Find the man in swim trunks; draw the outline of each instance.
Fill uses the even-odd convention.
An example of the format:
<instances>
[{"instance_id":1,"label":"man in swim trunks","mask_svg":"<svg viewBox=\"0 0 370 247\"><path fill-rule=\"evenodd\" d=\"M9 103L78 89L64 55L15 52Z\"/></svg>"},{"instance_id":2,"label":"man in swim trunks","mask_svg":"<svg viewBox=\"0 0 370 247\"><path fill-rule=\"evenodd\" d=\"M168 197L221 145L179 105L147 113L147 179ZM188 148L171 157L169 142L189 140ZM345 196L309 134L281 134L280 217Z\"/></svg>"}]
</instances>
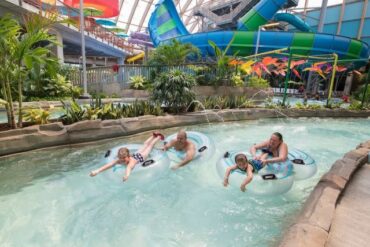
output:
<instances>
[{"instance_id":1,"label":"man in swim trunks","mask_svg":"<svg viewBox=\"0 0 370 247\"><path fill-rule=\"evenodd\" d=\"M144 162L147 158L152 150L155 144L160 140L164 140L164 136L160 133L154 132L152 136L145 141L143 147L141 148L135 153L131 157L129 151L125 146L119 149L117 154L118 158L104 165L96 170L90 172L91 177L95 176L99 173L104 171L112 167L117 164L123 164L127 166L124 178L123 176L123 181L127 180L132 170L136 165L136 164Z\"/></svg>"},{"instance_id":2,"label":"man in swim trunks","mask_svg":"<svg viewBox=\"0 0 370 247\"><path fill-rule=\"evenodd\" d=\"M283 142L283 138L281 134L278 132L276 132L271 135L270 139L258 144L253 145L250 149L250 153L252 154L254 160L261 160L263 165L265 165L269 163L281 162L285 162L287 158L288 153L288 149L287 144ZM259 149L260 149L262 150L262 154L257 156L255 152ZM273 156L269 158L268 157L268 156Z\"/></svg>"},{"instance_id":3,"label":"man in swim trunks","mask_svg":"<svg viewBox=\"0 0 370 247\"><path fill-rule=\"evenodd\" d=\"M163 150L166 151L172 147L177 151L181 151L186 152L186 155L184 159L178 164L172 167L171 169L175 170L187 164L194 158L195 154L195 146L191 141L187 140L187 135L185 131L184 130L180 130L177 134L177 138L164 145Z\"/></svg>"}]
</instances>

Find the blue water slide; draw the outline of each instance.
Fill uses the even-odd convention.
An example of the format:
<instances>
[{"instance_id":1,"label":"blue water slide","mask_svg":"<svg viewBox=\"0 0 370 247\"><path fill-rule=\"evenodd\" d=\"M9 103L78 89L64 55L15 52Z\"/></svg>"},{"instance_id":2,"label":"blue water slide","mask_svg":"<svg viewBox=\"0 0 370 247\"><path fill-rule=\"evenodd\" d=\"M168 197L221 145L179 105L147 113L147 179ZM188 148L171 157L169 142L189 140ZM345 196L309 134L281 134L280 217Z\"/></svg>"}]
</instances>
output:
<instances>
[{"instance_id":1,"label":"blue water slide","mask_svg":"<svg viewBox=\"0 0 370 247\"><path fill-rule=\"evenodd\" d=\"M299 30L305 32L312 32L312 30L308 24L303 20L299 17L289 13L278 13L273 17L273 21L282 21L286 22L290 24Z\"/></svg>"},{"instance_id":2,"label":"blue water slide","mask_svg":"<svg viewBox=\"0 0 370 247\"><path fill-rule=\"evenodd\" d=\"M181 20L180 17L172 0L161 0L156 4L154 12L151 15L148 25L149 32L154 46L158 46L161 41L169 39L179 36L184 35L188 35L189 33L185 26Z\"/></svg>"},{"instance_id":3,"label":"blue water slide","mask_svg":"<svg viewBox=\"0 0 370 247\"><path fill-rule=\"evenodd\" d=\"M289 48L294 54L303 55L326 55L336 53L340 59L363 59L365 62L359 62L358 65L365 63L369 57L369 46L365 43L361 41L347 37L322 33L304 32L289 32L261 31L259 41L257 42L258 31L226 31L204 32L193 34L189 34L176 11L175 6L171 0L160 0L151 16L149 23L149 28L150 36L155 46L169 42L174 39L178 40L182 43L190 43L199 48L204 56L209 55L214 55L214 51L209 44L209 40L212 40L219 48L224 50L232 40L233 41L228 51L228 55L232 55L237 51L239 56L246 56L254 54L257 46L259 52L265 52L283 48ZM247 28L261 25L267 18L271 19L275 15L279 7L285 4L286 0L271 0L267 1L263 0L258 4L258 8L254 8L245 15L252 11L251 18L244 18L248 22L243 22ZM284 15L281 17L277 16L289 22L302 28L308 28L298 19ZM270 2L275 2L272 7Z\"/></svg>"}]
</instances>

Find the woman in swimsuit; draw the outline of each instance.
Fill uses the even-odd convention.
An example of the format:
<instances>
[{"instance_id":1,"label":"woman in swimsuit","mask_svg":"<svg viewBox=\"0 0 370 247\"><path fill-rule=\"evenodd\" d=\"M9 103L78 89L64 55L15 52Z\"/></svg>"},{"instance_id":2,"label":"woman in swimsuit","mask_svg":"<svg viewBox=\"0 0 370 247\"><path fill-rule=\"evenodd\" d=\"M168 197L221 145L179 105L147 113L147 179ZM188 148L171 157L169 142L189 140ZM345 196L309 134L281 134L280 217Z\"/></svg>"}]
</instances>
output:
<instances>
[{"instance_id":1,"label":"woman in swimsuit","mask_svg":"<svg viewBox=\"0 0 370 247\"><path fill-rule=\"evenodd\" d=\"M271 135L270 139L258 144L253 145L250 149L250 152L255 160L261 160L262 164L265 165L269 163L281 162L285 162L287 158L288 153L288 149L287 144L283 142L283 138L282 135L278 132L276 132ZM258 149L262 149L262 154L258 156L257 157L256 152ZM271 158L267 158L268 155L272 156Z\"/></svg>"},{"instance_id":2,"label":"woman in swimsuit","mask_svg":"<svg viewBox=\"0 0 370 247\"><path fill-rule=\"evenodd\" d=\"M242 183L240 187L241 191L245 192L246 188L246 185L250 183L252 181L253 177L253 172L257 172L264 167L264 166L261 161L257 160L254 160L248 161L246 155L242 154L238 154L235 156L235 160L236 164L227 168L225 174L223 185L226 187L229 184L228 179L231 172L232 171L238 169L246 173L246 175L247 175L245 179Z\"/></svg>"},{"instance_id":3,"label":"woman in swimsuit","mask_svg":"<svg viewBox=\"0 0 370 247\"><path fill-rule=\"evenodd\" d=\"M104 171L112 167L117 164L123 164L127 166L125 173L125 176L123 177L123 181L126 181L130 175L131 172L133 168L134 168L136 164L144 162L147 158L149 154L152 150L155 144L160 140L164 140L164 136L160 133L154 132L152 136L145 141L143 147L131 156L130 155L129 151L127 148L123 147L118 150L118 159L116 159L104 165L96 170L90 172L91 177L95 176L99 173Z\"/></svg>"}]
</instances>

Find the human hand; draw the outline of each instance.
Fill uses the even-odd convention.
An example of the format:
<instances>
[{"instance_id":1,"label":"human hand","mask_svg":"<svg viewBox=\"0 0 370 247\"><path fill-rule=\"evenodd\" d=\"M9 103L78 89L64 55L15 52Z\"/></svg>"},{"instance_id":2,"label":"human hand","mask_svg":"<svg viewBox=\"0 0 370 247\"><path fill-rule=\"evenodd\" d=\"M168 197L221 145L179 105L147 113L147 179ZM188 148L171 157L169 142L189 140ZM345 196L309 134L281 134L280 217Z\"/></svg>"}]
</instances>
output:
<instances>
[{"instance_id":1,"label":"human hand","mask_svg":"<svg viewBox=\"0 0 370 247\"><path fill-rule=\"evenodd\" d=\"M92 177L96 176L99 172L96 170L92 171L91 171L89 175Z\"/></svg>"},{"instance_id":2,"label":"human hand","mask_svg":"<svg viewBox=\"0 0 370 247\"><path fill-rule=\"evenodd\" d=\"M172 170L176 170L180 167L177 165L173 166L171 168Z\"/></svg>"},{"instance_id":3,"label":"human hand","mask_svg":"<svg viewBox=\"0 0 370 247\"><path fill-rule=\"evenodd\" d=\"M228 183L228 178L225 178L223 182L223 184L226 188L228 186L229 182Z\"/></svg>"},{"instance_id":4,"label":"human hand","mask_svg":"<svg viewBox=\"0 0 370 247\"><path fill-rule=\"evenodd\" d=\"M262 159L261 161L263 166L267 165L268 163L266 159Z\"/></svg>"},{"instance_id":5,"label":"human hand","mask_svg":"<svg viewBox=\"0 0 370 247\"><path fill-rule=\"evenodd\" d=\"M243 183L240 187L241 191L244 192L246 191L246 185L244 184Z\"/></svg>"},{"instance_id":6,"label":"human hand","mask_svg":"<svg viewBox=\"0 0 370 247\"><path fill-rule=\"evenodd\" d=\"M128 180L128 176L124 176L123 178L123 182L127 181Z\"/></svg>"}]
</instances>

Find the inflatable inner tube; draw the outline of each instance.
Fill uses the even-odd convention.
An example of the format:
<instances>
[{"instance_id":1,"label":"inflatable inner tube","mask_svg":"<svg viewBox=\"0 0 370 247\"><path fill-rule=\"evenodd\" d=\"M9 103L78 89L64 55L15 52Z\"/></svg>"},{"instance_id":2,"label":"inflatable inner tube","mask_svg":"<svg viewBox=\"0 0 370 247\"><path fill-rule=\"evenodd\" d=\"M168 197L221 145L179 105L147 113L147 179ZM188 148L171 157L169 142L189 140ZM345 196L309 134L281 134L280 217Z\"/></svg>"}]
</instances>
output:
<instances>
[{"instance_id":1,"label":"inflatable inner tube","mask_svg":"<svg viewBox=\"0 0 370 247\"><path fill-rule=\"evenodd\" d=\"M303 180L311 177L315 174L317 170L317 166L314 159L309 156L308 154L300 150L296 149L289 149L288 155L288 159L292 162L293 166L294 176L295 180Z\"/></svg>"},{"instance_id":2,"label":"inflatable inner tube","mask_svg":"<svg viewBox=\"0 0 370 247\"><path fill-rule=\"evenodd\" d=\"M146 160L143 162L136 164L129 177L127 181L136 181L145 182L157 178L161 176L168 171L170 161L166 153L162 151L157 149L153 149ZM123 147L125 147L129 149L131 156L144 145L140 144L130 144L118 146L112 149L107 151L105 155L105 162L107 163L113 160L117 159L118 150ZM126 165L117 164L110 169L104 172L113 180L121 182L124 175L125 175Z\"/></svg>"},{"instance_id":3,"label":"inflatable inner tube","mask_svg":"<svg viewBox=\"0 0 370 247\"><path fill-rule=\"evenodd\" d=\"M207 157L212 153L214 152L214 145L212 141L205 135L199 132L191 131L186 131L187 136L187 140L191 141L195 146L196 152L194 157L193 160L201 158ZM182 151L178 151L174 148L172 147L167 151L168 153L169 158L173 161L178 162L184 159L186 155L186 152ZM165 143L169 143L171 141L176 139L177 137L177 133L176 133L169 136L165 139Z\"/></svg>"},{"instance_id":4,"label":"inflatable inner tube","mask_svg":"<svg viewBox=\"0 0 370 247\"><path fill-rule=\"evenodd\" d=\"M292 163L289 161L286 162L274 163L267 165L256 173L253 174L253 180L246 186L247 192L257 195L272 196L281 194L285 193L290 190L292 186L294 181ZM249 152L241 151L228 151L218 160L217 165L217 169L219 176L223 179L227 168L235 164L235 156L241 153L245 154L250 161L252 157ZM239 188L242 183L246 178L246 172L236 169L230 174L228 182L231 186Z\"/></svg>"}]
</instances>

